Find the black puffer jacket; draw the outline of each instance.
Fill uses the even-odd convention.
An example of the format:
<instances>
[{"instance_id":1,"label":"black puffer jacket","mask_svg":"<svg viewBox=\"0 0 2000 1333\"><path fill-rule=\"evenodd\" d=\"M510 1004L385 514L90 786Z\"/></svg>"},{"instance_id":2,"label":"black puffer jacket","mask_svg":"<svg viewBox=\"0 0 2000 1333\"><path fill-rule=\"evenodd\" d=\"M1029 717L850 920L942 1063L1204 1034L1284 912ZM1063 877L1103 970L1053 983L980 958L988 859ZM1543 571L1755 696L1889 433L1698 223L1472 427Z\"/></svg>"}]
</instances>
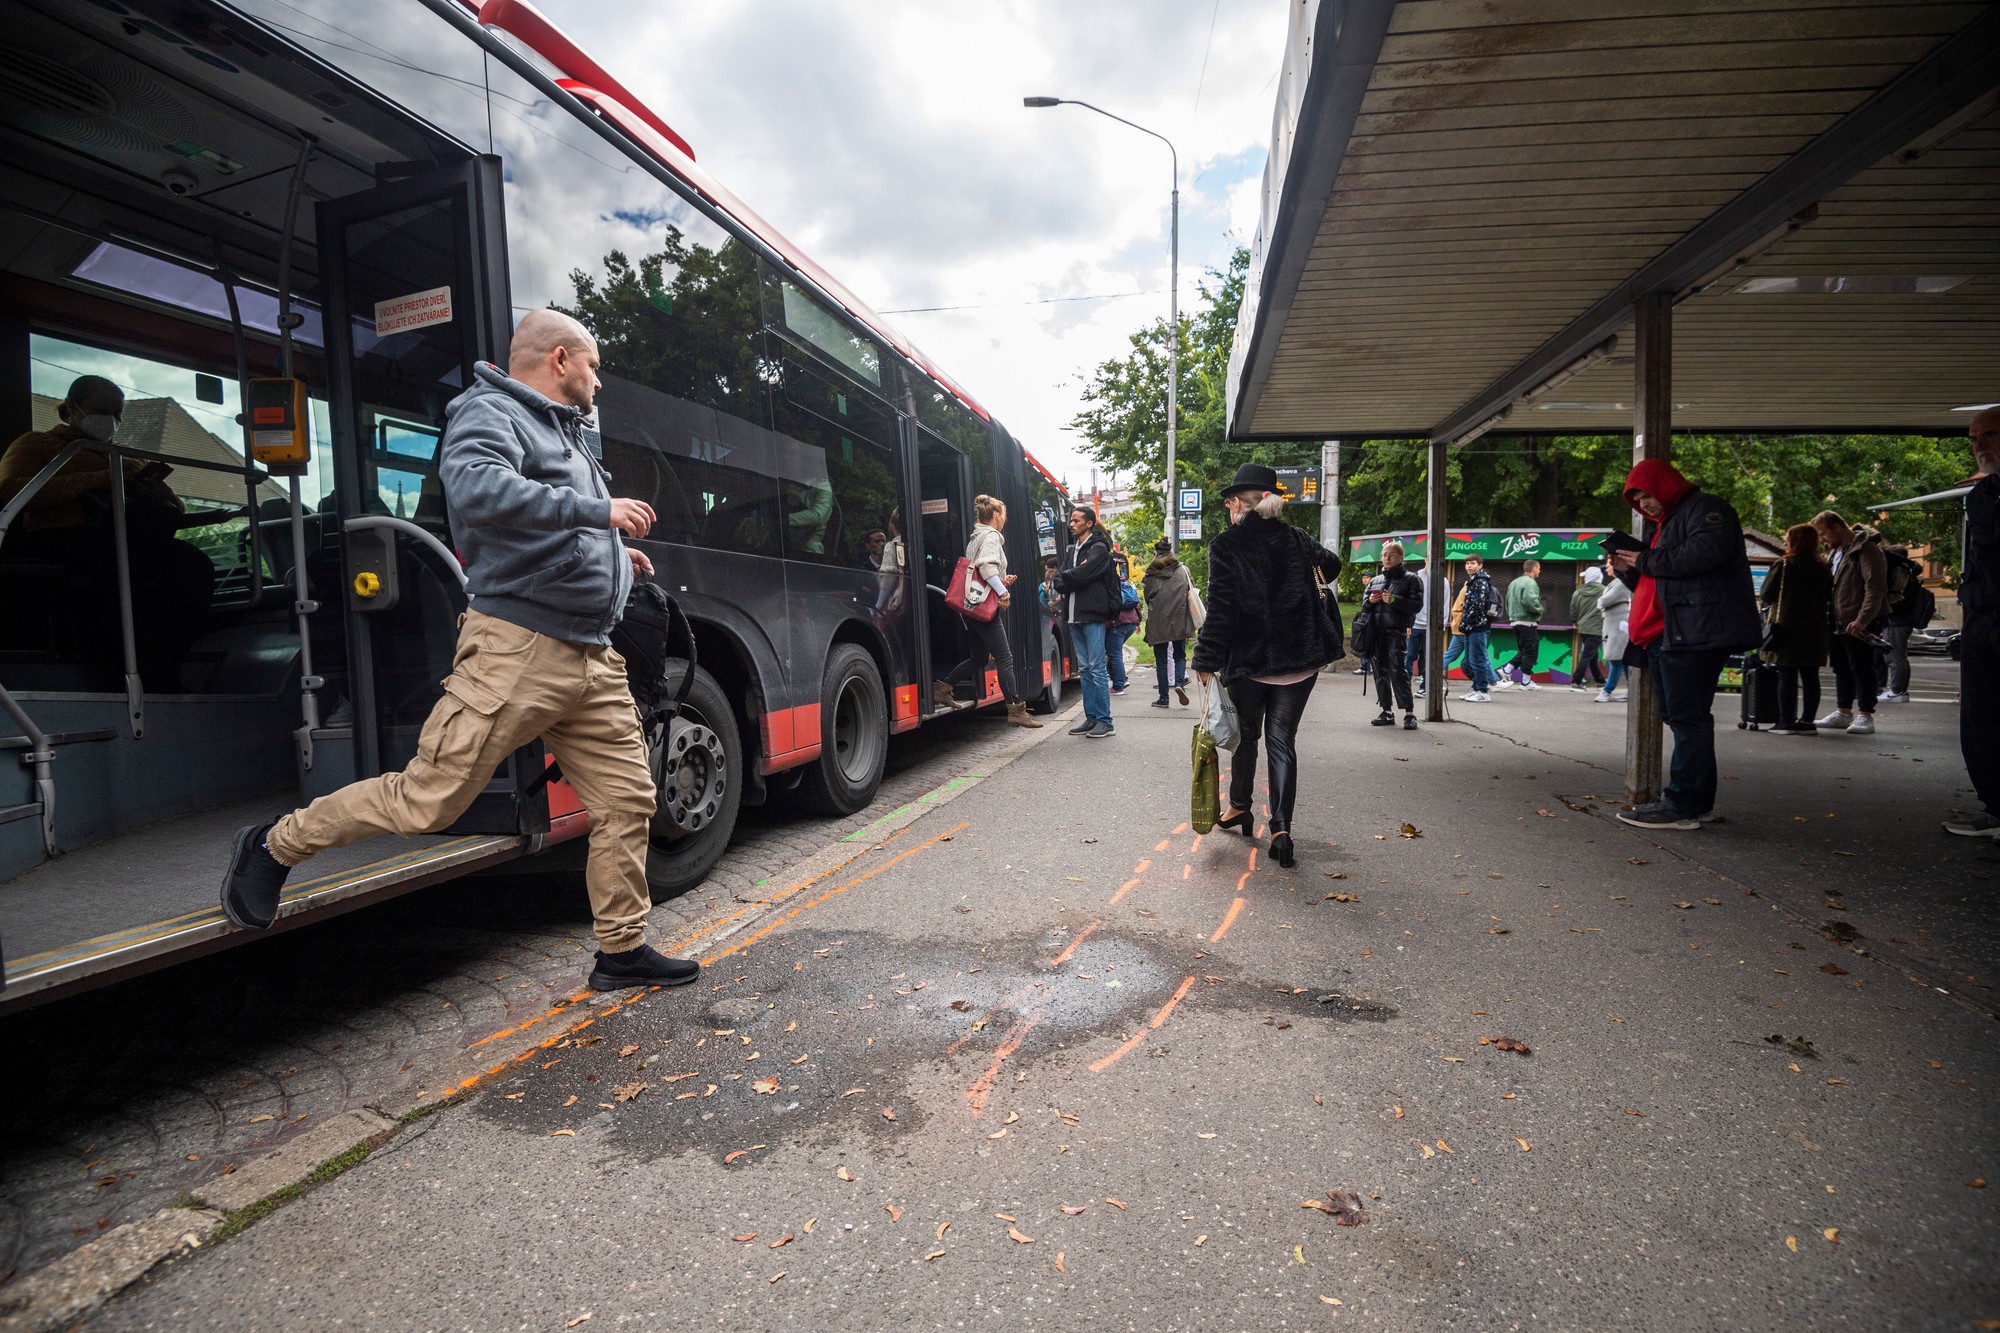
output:
<instances>
[{"instance_id":1,"label":"black puffer jacket","mask_svg":"<svg viewBox=\"0 0 2000 1333\"><path fill-rule=\"evenodd\" d=\"M1281 675L1317 669L1334 660L1339 651L1338 636L1317 589L1312 570L1317 566L1330 584L1341 570L1341 559L1296 527L1251 513L1224 531L1210 545L1207 617L1192 655L1195 671L1220 674L1225 684L1244 678Z\"/></svg>"},{"instance_id":2,"label":"black puffer jacket","mask_svg":"<svg viewBox=\"0 0 2000 1333\"><path fill-rule=\"evenodd\" d=\"M1119 575L1114 564L1110 543L1101 530L1093 530L1080 542L1072 545L1064 552L1062 564L1054 582L1057 591L1067 596L1073 623L1108 623L1115 620L1122 610Z\"/></svg>"},{"instance_id":3,"label":"black puffer jacket","mask_svg":"<svg viewBox=\"0 0 2000 1333\"><path fill-rule=\"evenodd\" d=\"M1740 650L1758 646L1763 630L1752 583L1740 520L1731 505L1719 496L1699 490L1662 460L1642 460L1627 478L1627 496L1637 486L1664 500L1670 508L1663 523L1646 522L1646 537L1651 546L1638 554L1634 574L1652 577L1666 626L1657 646L1667 652L1707 649ZM1635 595L1634 635L1640 632L1640 598Z\"/></svg>"},{"instance_id":4,"label":"black puffer jacket","mask_svg":"<svg viewBox=\"0 0 2000 1333\"><path fill-rule=\"evenodd\" d=\"M1398 636L1412 627L1417 614L1423 605L1424 591L1421 577L1404 564L1391 571L1385 567L1369 584L1369 589L1374 592L1378 579L1382 585L1379 590L1387 594L1386 601L1367 604L1366 612L1378 629Z\"/></svg>"}]
</instances>

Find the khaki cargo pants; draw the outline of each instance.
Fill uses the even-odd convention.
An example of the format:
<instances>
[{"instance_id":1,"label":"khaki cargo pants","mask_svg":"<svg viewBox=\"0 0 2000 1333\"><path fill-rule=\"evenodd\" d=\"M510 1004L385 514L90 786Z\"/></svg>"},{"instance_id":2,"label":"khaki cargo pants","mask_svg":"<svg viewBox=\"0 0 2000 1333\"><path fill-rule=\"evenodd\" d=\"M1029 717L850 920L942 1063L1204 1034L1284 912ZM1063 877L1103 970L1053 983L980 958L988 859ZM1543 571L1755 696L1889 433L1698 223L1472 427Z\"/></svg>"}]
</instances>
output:
<instances>
[{"instance_id":1,"label":"khaki cargo pants","mask_svg":"<svg viewBox=\"0 0 2000 1333\"><path fill-rule=\"evenodd\" d=\"M389 831L407 836L439 831L464 814L508 755L537 735L546 743L591 817L586 882L601 950L623 952L644 943L644 921L651 904L645 873L650 819L655 811L656 793L640 722L631 697L622 658L609 647L572 644L472 610L462 616L453 669L420 735L417 755L406 769L351 784L279 819L266 842L278 862L293 867L320 852Z\"/></svg>"}]
</instances>

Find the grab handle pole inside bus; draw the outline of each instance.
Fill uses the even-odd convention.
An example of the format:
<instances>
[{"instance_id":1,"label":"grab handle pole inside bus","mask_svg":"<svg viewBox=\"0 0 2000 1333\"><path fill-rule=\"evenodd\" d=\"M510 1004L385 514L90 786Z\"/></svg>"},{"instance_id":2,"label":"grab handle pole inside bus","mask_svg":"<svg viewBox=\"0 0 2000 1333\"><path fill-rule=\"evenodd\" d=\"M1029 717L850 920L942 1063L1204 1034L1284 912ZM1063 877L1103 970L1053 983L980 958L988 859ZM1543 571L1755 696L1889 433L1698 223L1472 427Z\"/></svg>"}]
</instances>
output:
<instances>
[{"instance_id":1,"label":"grab handle pole inside bus","mask_svg":"<svg viewBox=\"0 0 2000 1333\"><path fill-rule=\"evenodd\" d=\"M289 476L290 537L292 550L294 606L300 649L301 685L301 725L294 735L303 770L310 771L314 762L313 733L320 725L317 693L325 681L314 670L309 617L320 608L310 597L300 469ZM288 185L278 267L278 288L281 376L294 379L296 372L293 348L293 331L303 320L292 308L292 258L297 208L316 139L303 135L298 158ZM232 314L235 299L231 286Z\"/></svg>"}]
</instances>

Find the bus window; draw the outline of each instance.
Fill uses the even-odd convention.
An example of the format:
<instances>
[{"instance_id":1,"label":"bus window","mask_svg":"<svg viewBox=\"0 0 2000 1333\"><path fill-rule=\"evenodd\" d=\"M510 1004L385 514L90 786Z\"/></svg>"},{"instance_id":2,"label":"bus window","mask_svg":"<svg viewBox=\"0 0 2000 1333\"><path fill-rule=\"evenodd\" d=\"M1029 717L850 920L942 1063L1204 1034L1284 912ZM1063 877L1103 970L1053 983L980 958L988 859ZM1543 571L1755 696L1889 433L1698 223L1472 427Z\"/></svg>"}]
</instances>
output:
<instances>
[{"instance_id":1,"label":"bus window","mask_svg":"<svg viewBox=\"0 0 2000 1333\"><path fill-rule=\"evenodd\" d=\"M971 470L970 484L975 493L998 494L998 480L994 464L989 426L940 386L926 379L916 379L914 394L919 421L965 455Z\"/></svg>"},{"instance_id":2,"label":"bus window","mask_svg":"<svg viewBox=\"0 0 2000 1333\"><path fill-rule=\"evenodd\" d=\"M179 458L166 482L183 507L176 536L204 551L218 571L218 597L226 601L249 590L249 507L253 502L242 471L242 429L237 423L239 388L232 374L211 373L41 334L29 336L33 429L46 430L57 423L57 408L72 381L84 374L104 376L125 392L125 412L114 439L123 446ZM319 480L331 474L325 464L328 445L323 405L314 416L315 446L304 489L309 505L320 497ZM284 482L268 479L256 486L253 503L260 512L289 504ZM268 581L276 574L267 536L263 575Z\"/></svg>"},{"instance_id":3,"label":"bus window","mask_svg":"<svg viewBox=\"0 0 2000 1333\"><path fill-rule=\"evenodd\" d=\"M899 489L895 464L897 417L880 403L835 382L788 351L779 357L782 387L772 403L776 430L812 450L819 457L809 477L785 480L788 494L786 552L791 558L855 568L879 569L887 528L898 504Z\"/></svg>"}]
</instances>

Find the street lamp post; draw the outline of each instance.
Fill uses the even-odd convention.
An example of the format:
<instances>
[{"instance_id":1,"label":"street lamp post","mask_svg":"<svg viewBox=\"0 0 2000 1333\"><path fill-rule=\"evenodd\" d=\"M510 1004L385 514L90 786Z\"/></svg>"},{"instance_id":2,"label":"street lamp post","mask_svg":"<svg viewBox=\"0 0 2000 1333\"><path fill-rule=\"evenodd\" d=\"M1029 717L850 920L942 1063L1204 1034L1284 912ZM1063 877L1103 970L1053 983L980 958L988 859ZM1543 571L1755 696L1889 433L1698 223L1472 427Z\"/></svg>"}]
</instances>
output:
<instances>
[{"instance_id":1,"label":"street lamp post","mask_svg":"<svg viewBox=\"0 0 2000 1333\"><path fill-rule=\"evenodd\" d=\"M1169 148L1173 173L1171 198L1169 364L1166 470L1163 499L1165 537L1171 549L1177 552L1177 412L1179 335L1178 320L1178 157L1176 148L1165 136L1086 102L1045 96L1032 96L1022 99L1025 107L1044 108L1062 105L1076 105L1096 112L1157 139Z\"/></svg>"}]
</instances>

